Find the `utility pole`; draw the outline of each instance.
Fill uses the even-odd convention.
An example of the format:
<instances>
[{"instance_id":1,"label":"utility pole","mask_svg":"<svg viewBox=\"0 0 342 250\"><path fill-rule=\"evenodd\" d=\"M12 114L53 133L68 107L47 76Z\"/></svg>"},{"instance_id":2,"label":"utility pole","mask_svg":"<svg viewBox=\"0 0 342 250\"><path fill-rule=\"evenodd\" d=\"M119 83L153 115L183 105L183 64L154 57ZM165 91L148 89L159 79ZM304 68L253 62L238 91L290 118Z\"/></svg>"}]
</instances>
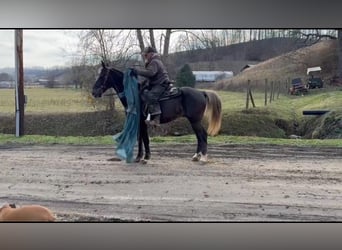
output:
<instances>
[{"instance_id":1,"label":"utility pole","mask_svg":"<svg viewBox=\"0 0 342 250\"><path fill-rule=\"evenodd\" d=\"M24 108L25 104L24 85L23 62L23 30L21 29L16 29L15 32L15 80L16 84L15 95L16 100L15 104L16 118L16 137L18 137L24 135Z\"/></svg>"}]
</instances>

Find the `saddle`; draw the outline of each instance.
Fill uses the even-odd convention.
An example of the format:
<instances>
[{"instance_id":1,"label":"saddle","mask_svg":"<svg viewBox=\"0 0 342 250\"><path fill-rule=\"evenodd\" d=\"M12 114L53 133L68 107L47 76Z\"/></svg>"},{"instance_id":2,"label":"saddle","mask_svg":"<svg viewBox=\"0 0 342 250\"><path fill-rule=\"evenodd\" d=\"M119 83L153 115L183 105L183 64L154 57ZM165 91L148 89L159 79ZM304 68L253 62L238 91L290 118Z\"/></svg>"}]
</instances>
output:
<instances>
[{"instance_id":1,"label":"saddle","mask_svg":"<svg viewBox=\"0 0 342 250\"><path fill-rule=\"evenodd\" d=\"M180 96L182 92L181 92L180 88L176 87L173 86L172 82L171 82L166 89L161 96L160 95L159 101L163 101L167 100Z\"/></svg>"},{"instance_id":2,"label":"saddle","mask_svg":"<svg viewBox=\"0 0 342 250\"><path fill-rule=\"evenodd\" d=\"M182 93L181 89L179 87L175 87L173 86L173 82L169 82L166 88L159 98L158 101L161 102L175 98L181 95ZM147 106L146 101L143 97L143 95L141 95L142 99L142 110L144 115L146 116L147 114ZM141 90L142 93L144 90L144 89L148 88L148 85L145 85Z\"/></svg>"}]
</instances>

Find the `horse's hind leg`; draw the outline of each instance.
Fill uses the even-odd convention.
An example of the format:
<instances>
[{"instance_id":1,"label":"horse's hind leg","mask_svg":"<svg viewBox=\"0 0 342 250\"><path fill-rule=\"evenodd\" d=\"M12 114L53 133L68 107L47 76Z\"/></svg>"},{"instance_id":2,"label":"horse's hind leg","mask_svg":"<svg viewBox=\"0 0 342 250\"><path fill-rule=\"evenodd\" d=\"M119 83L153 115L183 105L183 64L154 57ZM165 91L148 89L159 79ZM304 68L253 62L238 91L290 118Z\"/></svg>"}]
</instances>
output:
<instances>
[{"instance_id":1,"label":"horse's hind leg","mask_svg":"<svg viewBox=\"0 0 342 250\"><path fill-rule=\"evenodd\" d=\"M142 132L142 136L145 149L145 154L144 158L145 160L149 160L151 158L150 145L149 147L150 142L149 139L148 130L147 126L145 122L143 122Z\"/></svg>"},{"instance_id":2,"label":"horse's hind leg","mask_svg":"<svg viewBox=\"0 0 342 250\"><path fill-rule=\"evenodd\" d=\"M141 135L142 134L139 134L138 139L138 153L135 159L135 162L140 162L141 159L143 155L143 141Z\"/></svg>"},{"instance_id":3,"label":"horse's hind leg","mask_svg":"<svg viewBox=\"0 0 342 250\"><path fill-rule=\"evenodd\" d=\"M145 160L149 160L151 157L150 149L149 145L149 141L148 130L147 126L143 118L141 118L140 121L140 126L138 140L138 153L135 159L135 162L142 162L142 160L144 151L144 147L145 149L144 163L146 163Z\"/></svg>"},{"instance_id":4,"label":"horse's hind leg","mask_svg":"<svg viewBox=\"0 0 342 250\"><path fill-rule=\"evenodd\" d=\"M191 122L191 125L196 135L197 141L197 149L195 154L192 159L193 161L197 161L206 162L207 160L207 133L200 121L196 122Z\"/></svg>"},{"instance_id":5,"label":"horse's hind leg","mask_svg":"<svg viewBox=\"0 0 342 250\"><path fill-rule=\"evenodd\" d=\"M138 153L135 159L135 162L140 162L141 158L142 160L143 154L143 143L144 139L143 134L143 124L145 124L143 120L144 119L140 119L140 125L138 137Z\"/></svg>"}]
</instances>

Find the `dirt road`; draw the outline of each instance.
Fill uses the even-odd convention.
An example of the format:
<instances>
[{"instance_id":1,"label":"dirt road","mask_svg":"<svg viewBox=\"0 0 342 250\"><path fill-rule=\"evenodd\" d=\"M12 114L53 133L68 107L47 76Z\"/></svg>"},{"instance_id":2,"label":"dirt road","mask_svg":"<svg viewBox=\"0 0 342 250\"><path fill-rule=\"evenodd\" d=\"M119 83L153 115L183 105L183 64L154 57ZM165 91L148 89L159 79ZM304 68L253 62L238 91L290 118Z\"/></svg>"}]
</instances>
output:
<instances>
[{"instance_id":1,"label":"dirt road","mask_svg":"<svg viewBox=\"0 0 342 250\"><path fill-rule=\"evenodd\" d=\"M107 161L114 156L114 146L28 146L8 145L0 146L0 203L14 203L22 205L35 203L47 206L54 211L59 221L263 221L342 221L342 148L304 148L271 146L209 145L210 163L204 165L190 161L195 145L179 145L152 145L152 160L146 165L112 161Z\"/></svg>"}]
</instances>

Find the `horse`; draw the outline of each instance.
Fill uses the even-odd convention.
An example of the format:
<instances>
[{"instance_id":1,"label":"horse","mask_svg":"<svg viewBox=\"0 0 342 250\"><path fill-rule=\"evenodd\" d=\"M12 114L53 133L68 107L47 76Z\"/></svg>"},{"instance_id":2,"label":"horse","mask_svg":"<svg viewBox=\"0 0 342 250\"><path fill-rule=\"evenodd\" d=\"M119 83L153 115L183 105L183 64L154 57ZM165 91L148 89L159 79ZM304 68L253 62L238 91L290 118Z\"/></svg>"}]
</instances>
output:
<instances>
[{"instance_id":1,"label":"horse","mask_svg":"<svg viewBox=\"0 0 342 250\"><path fill-rule=\"evenodd\" d=\"M202 91L189 87L178 87L179 94L168 98L162 96L159 100L161 108L160 124L164 124L172 121L180 117L186 117L190 123L197 139L197 149L192 158L193 161L199 161L205 163L208 161L207 154L207 138L208 134L212 136L217 135L221 127L222 113L222 106L221 101L218 95L215 91ZM123 81L124 73L117 69L107 66L102 61L102 66L99 70L99 74L93 87L92 92L93 97L97 98L101 97L103 93L110 88L113 88L125 109L127 108L127 100L123 93L124 89ZM142 161L147 162L151 157L150 144L147 125L145 121L147 117L143 109L141 109L140 118L140 124L138 136L138 152L135 161L138 162ZM206 131L202 124L202 120L205 116L208 121L208 127ZM143 150L143 144L145 149L145 156ZM139 99L142 103L142 98Z\"/></svg>"}]
</instances>

